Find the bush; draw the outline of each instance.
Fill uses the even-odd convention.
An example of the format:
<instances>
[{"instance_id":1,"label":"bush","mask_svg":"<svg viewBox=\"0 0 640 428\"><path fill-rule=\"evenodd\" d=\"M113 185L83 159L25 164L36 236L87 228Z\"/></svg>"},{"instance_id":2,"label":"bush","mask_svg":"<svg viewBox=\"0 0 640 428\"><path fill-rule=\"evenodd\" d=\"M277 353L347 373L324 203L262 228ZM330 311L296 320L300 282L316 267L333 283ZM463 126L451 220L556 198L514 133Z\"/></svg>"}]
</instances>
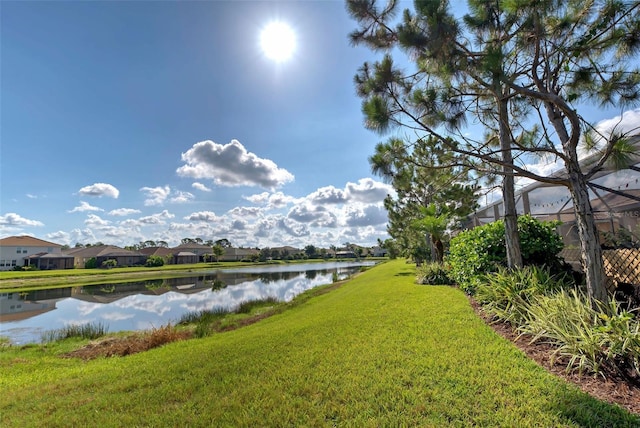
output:
<instances>
[{"instance_id":1,"label":"bush","mask_svg":"<svg viewBox=\"0 0 640 428\"><path fill-rule=\"evenodd\" d=\"M85 262L85 267L86 269L90 269L97 268L97 259L94 257L92 257Z\"/></svg>"},{"instance_id":2,"label":"bush","mask_svg":"<svg viewBox=\"0 0 640 428\"><path fill-rule=\"evenodd\" d=\"M416 281L418 284L439 285L452 285L453 283L448 274L443 264L435 262L431 263L425 263L417 268Z\"/></svg>"},{"instance_id":3,"label":"bush","mask_svg":"<svg viewBox=\"0 0 640 428\"><path fill-rule=\"evenodd\" d=\"M519 270L509 271L501 267L494 273L487 274L476 288L475 297L484 308L499 319L510 323L516 326L522 325L527 317L527 312L534 300L540 296L550 295L573 284L569 275L553 275L548 268L529 266Z\"/></svg>"},{"instance_id":4,"label":"bush","mask_svg":"<svg viewBox=\"0 0 640 428\"><path fill-rule=\"evenodd\" d=\"M533 336L532 342L542 340L555 346L554 358L559 358L566 362L568 370L588 371L602 375L611 374L638 378L640 365L640 324L632 312L621 309L618 303L613 301L607 305L601 304L595 307L587 296L575 290L568 292L563 290L551 296L541 296L528 309L527 322L519 328L519 332Z\"/></svg>"},{"instance_id":5,"label":"bush","mask_svg":"<svg viewBox=\"0 0 640 428\"><path fill-rule=\"evenodd\" d=\"M164 259L160 256L149 256L145 264L146 267L159 267L164 265Z\"/></svg>"},{"instance_id":6,"label":"bush","mask_svg":"<svg viewBox=\"0 0 640 428\"><path fill-rule=\"evenodd\" d=\"M499 220L492 223L474 228L459 234L451 240L449 253L446 260L450 267L450 277L463 289L468 292L473 292L479 283L478 275L497 271L499 267L507 264L505 241L505 229L503 220ZM563 247L562 239L555 230L559 222L542 222L528 215L518 216L518 228L520 235L522 256L525 265L549 266L554 273L562 270L563 264L558 255Z\"/></svg>"},{"instance_id":7,"label":"bush","mask_svg":"<svg viewBox=\"0 0 640 428\"><path fill-rule=\"evenodd\" d=\"M117 266L117 261L113 259L110 259L103 261L101 266L104 268L109 269Z\"/></svg>"}]
</instances>

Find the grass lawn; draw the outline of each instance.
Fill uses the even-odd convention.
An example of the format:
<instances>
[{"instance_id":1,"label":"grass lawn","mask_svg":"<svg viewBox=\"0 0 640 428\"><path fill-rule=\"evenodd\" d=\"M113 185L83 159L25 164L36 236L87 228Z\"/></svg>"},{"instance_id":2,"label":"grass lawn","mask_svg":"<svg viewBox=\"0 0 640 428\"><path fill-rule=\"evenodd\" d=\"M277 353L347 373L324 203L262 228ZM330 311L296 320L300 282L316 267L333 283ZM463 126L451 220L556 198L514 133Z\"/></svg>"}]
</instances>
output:
<instances>
[{"instance_id":1,"label":"grass lawn","mask_svg":"<svg viewBox=\"0 0 640 428\"><path fill-rule=\"evenodd\" d=\"M343 426L364 427L430 426L545 427L572 426L640 426L640 419L617 407L596 400L540 368L476 316L463 293L455 288L414 285L414 268L403 261L392 261L368 270L340 288L247 327L201 339L177 342L141 354L87 361L60 358L56 355L71 344L22 349L7 348L0 352L0 426L158 426L301 427Z\"/></svg>"}]
</instances>

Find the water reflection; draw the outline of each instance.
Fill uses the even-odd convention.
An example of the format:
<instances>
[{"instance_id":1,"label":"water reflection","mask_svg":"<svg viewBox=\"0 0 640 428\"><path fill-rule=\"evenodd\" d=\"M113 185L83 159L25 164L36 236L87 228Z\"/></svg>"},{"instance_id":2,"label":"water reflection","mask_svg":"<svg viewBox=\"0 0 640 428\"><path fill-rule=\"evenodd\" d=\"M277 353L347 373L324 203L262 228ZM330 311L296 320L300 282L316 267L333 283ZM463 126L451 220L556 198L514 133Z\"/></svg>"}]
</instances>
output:
<instances>
[{"instance_id":1,"label":"water reflection","mask_svg":"<svg viewBox=\"0 0 640 428\"><path fill-rule=\"evenodd\" d=\"M108 326L110 332L129 330L145 330L176 322L184 313L219 308L234 310L241 302L264 299L270 297L282 301L289 301L299 294L318 285L331 283L335 271L341 279L356 272L364 265L372 265L372 262L356 263L327 263L290 265L217 271L204 275L164 279L156 279L116 284L104 284L33 291L25 293L0 293L0 336L6 337L16 344L40 342L43 332L73 324L102 323Z\"/></svg>"}]
</instances>

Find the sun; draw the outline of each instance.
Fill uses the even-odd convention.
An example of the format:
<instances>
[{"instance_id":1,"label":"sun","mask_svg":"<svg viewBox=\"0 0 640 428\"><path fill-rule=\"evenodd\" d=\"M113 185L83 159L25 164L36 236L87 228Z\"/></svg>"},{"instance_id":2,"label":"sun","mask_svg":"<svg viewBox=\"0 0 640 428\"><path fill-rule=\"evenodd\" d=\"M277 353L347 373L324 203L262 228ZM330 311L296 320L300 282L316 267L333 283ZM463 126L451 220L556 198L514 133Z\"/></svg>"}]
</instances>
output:
<instances>
[{"instance_id":1,"label":"sun","mask_svg":"<svg viewBox=\"0 0 640 428\"><path fill-rule=\"evenodd\" d=\"M283 62L292 57L296 47L296 36L292 28L286 23L278 21L274 21L265 26L260 35L260 44L265 56L276 62Z\"/></svg>"}]
</instances>

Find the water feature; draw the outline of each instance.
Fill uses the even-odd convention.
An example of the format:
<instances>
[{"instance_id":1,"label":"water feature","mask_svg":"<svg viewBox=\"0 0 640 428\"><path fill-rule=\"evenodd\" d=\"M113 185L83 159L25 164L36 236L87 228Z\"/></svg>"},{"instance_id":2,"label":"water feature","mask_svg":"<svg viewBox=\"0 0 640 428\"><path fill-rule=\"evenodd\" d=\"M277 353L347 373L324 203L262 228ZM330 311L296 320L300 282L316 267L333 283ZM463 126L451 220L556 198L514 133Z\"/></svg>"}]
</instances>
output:
<instances>
[{"instance_id":1,"label":"water feature","mask_svg":"<svg viewBox=\"0 0 640 428\"><path fill-rule=\"evenodd\" d=\"M375 262L328 262L248 267L218 270L205 274L166 279L155 279L115 284L106 283L97 285L79 286L27 292L0 293L0 336L8 338L13 344L39 343L44 332L75 324L99 323L108 326L108 332L146 330L177 322L186 313L217 308L233 310L242 302L273 297L280 301L290 301L297 295L311 288L332 282L335 272L340 280L359 271L362 266L371 266Z\"/></svg>"}]
</instances>

